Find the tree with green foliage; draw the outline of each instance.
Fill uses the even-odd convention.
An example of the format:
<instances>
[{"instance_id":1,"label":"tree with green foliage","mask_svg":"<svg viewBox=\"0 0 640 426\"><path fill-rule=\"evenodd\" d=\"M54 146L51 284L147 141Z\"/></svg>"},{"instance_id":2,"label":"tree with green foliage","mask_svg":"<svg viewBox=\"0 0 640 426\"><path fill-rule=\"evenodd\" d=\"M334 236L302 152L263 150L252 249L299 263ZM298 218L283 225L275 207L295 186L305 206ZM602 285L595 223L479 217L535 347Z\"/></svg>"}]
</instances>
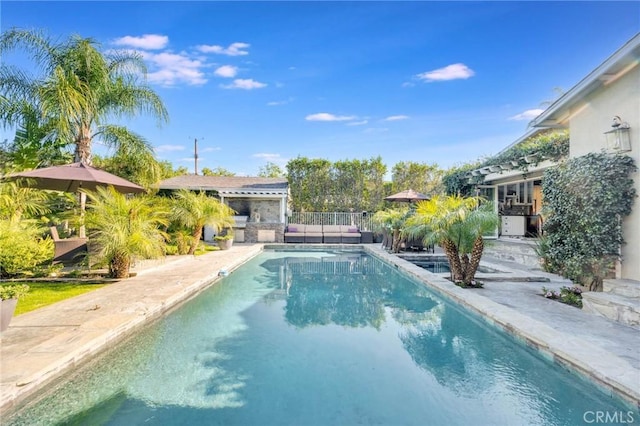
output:
<instances>
[{"instance_id":1,"label":"tree with green foliage","mask_svg":"<svg viewBox=\"0 0 640 426\"><path fill-rule=\"evenodd\" d=\"M12 29L0 35L0 55L15 49L23 49L43 71L42 77L30 78L21 71L7 64L0 65L0 95L8 102L0 102L0 116L5 124L22 124L26 122L25 110L15 107L27 103L37 111L43 129L47 129L47 134L42 140L64 141L75 146L74 159L91 165L92 144L96 138L107 146L114 148L117 156L128 158L131 162L147 167L154 164L155 158L151 145L141 137L121 126L105 123L108 119L121 116L133 117L140 113L150 113L161 122L168 119L167 111L158 95L144 83L140 81L140 76L146 76L146 67L140 54L130 51L119 51L99 52L97 43L91 39L73 36L61 43L56 43L39 32L16 29Z\"/></svg>"},{"instance_id":2,"label":"tree with green foliage","mask_svg":"<svg viewBox=\"0 0 640 426\"><path fill-rule=\"evenodd\" d=\"M267 162L265 165L260 167L258 174L259 177L273 178L277 178L286 177L286 172L278 165L272 162Z\"/></svg>"},{"instance_id":3,"label":"tree with green foliage","mask_svg":"<svg viewBox=\"0 0 640 426\"><path fill-rule=\"evenodd\" d=\"M303 157L299 157L287 163L287 173L293 206L295 211L377 211L381 206L385 195L384 178L387 170L380 157L372 158L368 160L346 160L333 163L323 159L310 159Z\"/></svg>"},{"instance_id":4,"label":"tree with green foliage","mask_svg":"<svg viewBox=\"0 0 640 426\"><path fill-rule=\"evenodd\" d=\"M491 203L484 203L480 197L436 196L429 200L417 203L415 213L407 219L405 231L409 236L422 238L425 245L438 244L443 249L449 261L452 281L462 286L473 286L475 281L475 275L481 259L484 248L484 242L483 235L494 230L498 224L498 216L495 212Z\"/></svg>"},{"instance_id":5,"label":"tree with green foliage","mask_svg":"<svg viewBox=\"0 0 640 426\"><path fill-rule=\"evenodd\" d=\"M15 182L2 182L0 185L0 220L7 221L18 222L23 219L30 219L37 218L48 213L50 209L48 205L50 198L49 194L44 191L21 186Z\"/></svg>"},{"instance_id":6,"label":"tree with green foliage","mask_svg":"<svg viewBox=\"0 0 640 426\"><path fill-rule=\"evenodd\" d=\"M192 232L193 239L189 250L189 254L194 254L203 232L204 226L209 226L214 228L218 232L226 228L231 228L235 222L233 217L235 211L215 198L209 196L203 191L197 193L186 189L181 189L174 193L171 216L172 220L190 229Z\"/></svg>"},{"instance_id":7,"label":"tree with green foliage","mask_svg":"<svg viewBox=\"0 0 640 426\"><path fill-rule=\"evenodd\" d=\"M451 167L444 173L442 180L445 195L455 195L465 197L475 196L475 183L471 183L468 176L471 171L478 168L481 163L478 161L475 162Z\"/></svg>"},{"instance_id":8,"label":"tree with green foliage","mask_svg":"<svg viewBox=\"0 0 640 426\"><path fill-rule=\"evenodd\" d=\"M584 156L573 158L545 171L543 176L544 220L544 235L538 247L539 253L544 260L545 270L558 273L579 283L588 284L591 291L600 291L605 278L618 258L621 245L624 244L622 228L623 219L631 213L636 194L631 176L638 169L633 159L625 155L611 155L603 153L591 153Z\"/></svg>"},{"instance_id":9,"label":"tree with green foliage","mask_svg":"<svg viewBox=\"0 0 640 426\"><path fill-rule=\"evenodd\" d=\"M173 164L167 160L163 160L158 162L160 169L160 180L162 180L177 176L189 175L188 169L184 166L181 166L175 169L174 170Z\"/></svg>"},{"instance_id":10,"label":"tree with green foliage","mask_svg":"<svg viewBox=\"0 0 640 426\"><path fill-rule=\"evenodd\" d=\"M399 252L402 239L402 233L405 227L406 221L410 214L410 211L408 207L401 207L403 208L398 208L382 210L376 212L373 217L373 221L377 229L387 233L391 238L391 250L394 254Z\"/></svg>"},{"instance_id":11,"label":"tree with green foliage","mask_svg":"<svg viewBox=\"0 0 640 426\"><path fill-rule=\"evenodd\" d=\"M202 169L202 175L207 176L224 176L229 177L236 176L236 174L220 166L213 169L207 168L206 167Z\"/></svg>"},{"instance_id":12,"label":"tree with green foliage","mask_svg":"<svg viewBox=\"0 0 640 426\"><path fill-rule=\"evenodd\" d=\"M66 143L57 139L51 140L46 136L53 130L51 124L42 123L35 108L25 103L20 118L15 120L16 132L12 142L5 140L0 146L0 173L8 174L14 172L32 169L40 167L47 167L59 164L65 164L71 162L73 158L72 154L66 148ZM2 120L3 125L12 125L11 120ZM0 111L4 110L0 105Z\"/></svg>"},{"instance_id":13,"label":"tree with green foliage","mask_svg":"<svg viewBox=\"0 0 640 426\"><path fill-rule=\"evenodd\" d=\"M300 212L309 211L327 211L328 195L331 189L331 162L324 159L309 159L305 157L298 157L289 161L286 166L293 209Z\"/></svg>"},{"instance_id":14,"label":"tree with green foliage","mask_svg":"<svg viewBox=\"0 0 640 426\"><path fill-rule=\"evenodd\" d=\"M145 196L128 197L118 192L112 187L105 188L100 187L94 192L87 192L90 201L86 218L90 240L98 249L98 258L109 265L109 275L114 278L128 278L131 265L137 258L151 258L163 256L166 236L162 229L168 225L168 212L160 208L161 204L155 202L155 197Z\"/></svg>"},{"instance_id":15,"label":"tree with green foliage","mask_svg":"<svg viewBox=\"0 0 640 426\"><path fill-rule=\"evenodd\" d=\"M392 189L393 193L399 192L408 189L412 189L430 196L441 194L444 190L442 186L442 178L444 173L437 164L418 163L416 162L409 161L405 162L400 162L394 165L392 169L392 180L393 184Z\"/></svg>"}]
</instances>

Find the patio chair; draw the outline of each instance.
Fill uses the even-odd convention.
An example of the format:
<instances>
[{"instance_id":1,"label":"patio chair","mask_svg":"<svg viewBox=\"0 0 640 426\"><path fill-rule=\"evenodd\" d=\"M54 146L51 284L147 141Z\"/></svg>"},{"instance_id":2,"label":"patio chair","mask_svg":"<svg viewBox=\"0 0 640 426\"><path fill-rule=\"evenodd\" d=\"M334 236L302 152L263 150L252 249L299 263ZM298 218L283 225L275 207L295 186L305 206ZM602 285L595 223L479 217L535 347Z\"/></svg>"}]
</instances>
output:
<instances>
[{"instance_id":1,"label":"patio chair","mask_svg":"<svg viewBox=\"0 0 640 426\"><path fill-rule=\"evenodd\" d=\"M59 236L58 231L56 226L50 226L50 233L54 242L55 249L53 262L59 262L63 264L71 264L76 263L82 259L82 257L88 253L87 238L82 238L78 237L61 239Z\"/></svg>"}]
</instances>

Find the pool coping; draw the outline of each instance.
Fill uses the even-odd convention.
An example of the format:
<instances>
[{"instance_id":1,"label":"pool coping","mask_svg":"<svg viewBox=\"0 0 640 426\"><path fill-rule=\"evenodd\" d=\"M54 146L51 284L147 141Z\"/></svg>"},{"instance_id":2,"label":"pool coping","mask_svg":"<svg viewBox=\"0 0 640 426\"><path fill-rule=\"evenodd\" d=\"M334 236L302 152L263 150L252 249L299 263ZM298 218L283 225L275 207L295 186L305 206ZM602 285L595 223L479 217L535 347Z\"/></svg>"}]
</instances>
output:
<instances>
[{"instance_id":1,"label":"pool coping","mask_svg":"<svg viewBox=\"0 0 640 426\"><path fill-rule=\"evenodd\" d=\"M432 273L379 247L370 245L364 247L365 251L393 265L415 279L426 284L440 294L478 315L482 320L506 332L555 363L570 370L599 387L606 395L615 398L640 410L640 370L631 365L627 361L599 346L577 337L568 332L563 332L486 297L473 290L460 288L438 274Z\"/></svg>"},{"instance_id":2,"label":"pool coping","mask_svg":"<svg viewBox=\"0 0 640 426\"><path fill-rule=\"evenodd\" d=\"M45 389L47 385L54 383L73 369L122 341L140 328L148 325L217 282L228 273L250 260L263 251L263 244L236 244L229 250L212 252L199 256L186 256L161 262L131 278L114 283L93 291L15 317L7 330L0 335L0 417L19 408Z\"/></svg>"},{"instance_id":3,"label":"pool coping","mask_svg":"<svg viewBox=\"0 0 640 426\"><path fill-rule=\"evenodd\" d=\"M141 327L146 326L214 284L223 276L260 254L264 249L361 250L384 260L398 269L432 288L438 293L477 314L488 323L507 332L545 357L591 381L608 394L636 407L640 407L640 371L623 359L601 347L552 328L530 317L475 292L459 288L440 276L431 273L374 245L308 245L259 243L255 244L236 244L230 250L209 253L198 257L189 256L159 265L134 277L68 300L14 318L9 329L0 336L0 415L18 407L69 371L97 354L114 346ZM30 339L32 333L40 333L37 339Z\"/></svg>"}]
</instances>

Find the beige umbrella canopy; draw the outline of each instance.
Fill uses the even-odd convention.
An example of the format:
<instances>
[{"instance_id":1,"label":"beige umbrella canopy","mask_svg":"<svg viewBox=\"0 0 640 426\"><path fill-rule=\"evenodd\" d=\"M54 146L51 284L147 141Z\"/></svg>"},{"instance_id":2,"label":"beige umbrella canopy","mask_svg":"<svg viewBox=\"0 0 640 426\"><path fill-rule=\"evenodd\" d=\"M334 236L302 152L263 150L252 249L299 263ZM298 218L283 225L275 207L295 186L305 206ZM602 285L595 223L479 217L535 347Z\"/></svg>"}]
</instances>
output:
<instances>
[{"instance_id":1,"label":"beige umbrella canopy","mask_svg":"<svg viewBox=\"0 0 640 426\"><path fill-rule=\"evenodd\" d=\"M25 180L25 186L39 189L54 190L66 192L77 192L81 189L90 190L94 190L99 186L113 186L116 191L123 193L141 193L146 192L144 188L134 183L102 170L78 162L59 166L55 166L7 175L2 179L11 180Z\"/></svg>"},{"instance_id":2,"label":"beige umbrella canopy","mask_svg":"<svg viewBox=\"0 0 640 426\"><path fill-rule=\"evenodd\" d=\"M146 191L143 187L105 171L90 166L79 162L69 164L38 169L8 175L2 178L4 180L23 181L23 185L31 188L69 192L77 192L82 189L87 190L94 190L99 186L111 186L120 193L142 193ZM80 216L84 216L86 193L80 192ZM80 237L85 238L85 227L82 223L79 231Z\"/></svg>"},{"instance_id":3,"label":"beige umbrella canopy","mask_svg":"<svg viewBox=\"0 0 640 426\"><path fill-rule=\"evenodd\" d=\"M408 189L384 198L384 200L390 201L401 202L406 202L408 203L427 200L431 199L427 195L420 193L411 189Z\"/></svg>"}]
</instances>

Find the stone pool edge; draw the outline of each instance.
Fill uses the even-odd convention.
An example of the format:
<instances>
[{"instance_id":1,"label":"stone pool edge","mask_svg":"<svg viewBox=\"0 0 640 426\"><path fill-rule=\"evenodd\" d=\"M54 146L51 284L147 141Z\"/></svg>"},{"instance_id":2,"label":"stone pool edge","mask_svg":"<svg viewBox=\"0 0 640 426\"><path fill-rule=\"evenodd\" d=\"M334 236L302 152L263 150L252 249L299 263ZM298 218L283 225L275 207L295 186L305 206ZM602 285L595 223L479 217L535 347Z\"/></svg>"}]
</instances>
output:
<instances>
[{"instance_id":1,"label":"stone pool edge","mask_svg":"<svg viewBox=\"0 0 640 426\"><path fill-rule=\"evenodd\" d=\"M231 272L262 252L264 244L236 245L231 250L214 252L201 256L193 256L158 266L154 271L148 271L140 277L136 276L99 289L14 318L9 329L0 336L0 349L4 353L0 360L0 419L6 413L18 408L49 385L62 378L65 373L124 340L137 330L152 323L181 304L191 299L223 278L221 271ZM56 334L38 340L20 353L5 353L8 346L20 345L18 333L22 330L29 330L38 327L61 331ZM56 309L66 313L65 324L54 326L46 325L46 314ZM134 285L140 287L142 298L121 299L109 306L109 299L127 295L136 290L126 288ZM149 293L146 285L154 274L157 280L166 285L162 288L154 287L155 293ZM24 366L24 374L10 375L20 365ZM182 270L189 275L189 279L172 276ZM206 266L206 271L196 268ZM78 316L76 321L73 317L74 313Z\"/></svg>"},{"instance_id":2,"label":"stone pool edge","mask_svg":"<svg viewBox=\"0 0 640 426\"><path fill-rule=\"evenodd\" d=\"M389 263L415 279L425 283L440 294L476 314L488 323L501 329L562 367L573 371L583 378L593 383L611 397L618 398L640 410L640 385L637 381L640 371L618 356L581 338L556 330L541 322L468 289L463 289L454 285L448 280L436 274L431 273L408 261L375 246L363 246L365 251Z\"/></svg>"}]
</instances>

